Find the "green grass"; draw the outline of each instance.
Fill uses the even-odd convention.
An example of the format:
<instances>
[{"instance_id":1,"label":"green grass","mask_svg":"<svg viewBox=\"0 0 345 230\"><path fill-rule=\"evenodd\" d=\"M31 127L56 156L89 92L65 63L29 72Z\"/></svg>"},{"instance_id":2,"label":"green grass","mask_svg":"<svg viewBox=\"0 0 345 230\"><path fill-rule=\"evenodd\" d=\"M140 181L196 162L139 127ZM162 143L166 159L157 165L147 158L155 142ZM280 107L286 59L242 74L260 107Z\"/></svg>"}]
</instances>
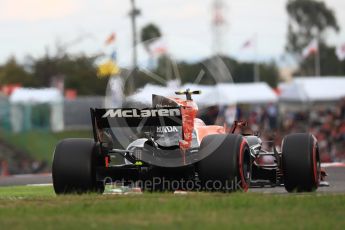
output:
<instances>
[{"instance_id":1,"label":"green grass","mask_svg":"<svg viewBox=\"0 0 345 230\"><path fill-rule=\"evenodd\" d=\"M32 131L21 133L14 133L1 131L0 136L1 138L17 148L26 152L35 159L46 161L51 164L53 152L57 143L61 140L65 138L79 137L82 138L92 138L92 131L67 131L56 133L45 131Z\"/></svg>"},{"instance_id":2,"label":"green grass","mask_svg":"<svg viewBox=\"0 0 345 230\"><path fill-rule=\"evenodd\" d=\"M55 197L51 187L26 187L6 187L0 188L0 223L1 229L117 229L200 229L265 229L269 228L282 229L342 229L345 225L344 215L345 211L345 195L329 195L307 194L293 195L289 194L279 195L271 195L248 193L223 194L217 193L194 193L186 195L162 194L157 193L138 195L99 195L93 194Z\"/></svg>"}]
</instances>

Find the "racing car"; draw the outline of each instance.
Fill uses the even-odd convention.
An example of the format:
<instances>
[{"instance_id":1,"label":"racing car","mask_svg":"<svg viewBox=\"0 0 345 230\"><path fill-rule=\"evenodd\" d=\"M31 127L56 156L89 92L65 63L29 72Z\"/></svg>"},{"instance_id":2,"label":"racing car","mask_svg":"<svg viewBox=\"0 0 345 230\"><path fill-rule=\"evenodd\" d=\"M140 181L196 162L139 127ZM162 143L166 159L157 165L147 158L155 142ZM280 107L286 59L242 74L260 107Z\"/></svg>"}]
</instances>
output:
<instances>
[{"instance_id":1,"label":"racing car","mask_svg":"<svg viewBox=\"0 0 345 230\"><path fill-rule=\"evenodd\" d=\"M289 134L283 138L281 152L273 146L272 151L264 150L261 138L257 135L234 132L247 124L242 121L235 121L232 127L213 125L206 125L201 119L197 118L198 106L192 98L192 94L198 94L202 92L187 90L174 92L179 96L171 97L152 95L152 108L90 108L91 119L94 139L71 138L62 140L58 143L54 151L52 170L53 185L56 194L103 192L106 184L113 183L129 186L138 186L144 190L154 191L177 190L236 191L247 191L250 186L263 182L273 185L283 185L288 192L309 192L317 189L321 178L320 158L317 139L312 135L307 133Z\"/></svg>"}]
</instances>

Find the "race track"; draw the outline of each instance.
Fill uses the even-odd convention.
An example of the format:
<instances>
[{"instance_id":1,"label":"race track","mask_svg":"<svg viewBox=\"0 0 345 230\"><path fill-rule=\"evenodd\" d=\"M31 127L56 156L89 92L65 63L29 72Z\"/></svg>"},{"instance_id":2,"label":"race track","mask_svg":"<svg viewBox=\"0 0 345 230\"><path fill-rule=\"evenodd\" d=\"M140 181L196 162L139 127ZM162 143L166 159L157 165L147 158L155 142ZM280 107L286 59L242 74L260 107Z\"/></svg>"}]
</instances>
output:
<instances>
[{"instance_id":1,"label":"race track","mask_svg":"<svg viewBox=\"0 0 345 230\"><path fill-rule=\"evenodd\" d=\"M0 186L14 186L18 185L45 184L50 184L52 183L52 179L51 174L24 174L22 175L16 175L0 177Z\"/></svg>"},{"instance_id":2,"label":"race track","mask_svg":"<svg viewBox=\"0 0 345 230\"><path fill-rule=\"evenodd\" d=\"M25 175L18 175L12 176L0 177L0 186L28 185L42 185L51 184L52 182L51 174L29 174ZM316 191L319 193L345 193L345 167L327 167L326 171L328 175L326 178L330 185L329 187L321 187ZM284 187L264 187L262 188L252 188L249 190L250 192L269 193L286 193Z\"/></svg>"},{"instance_id":3,"label":"race track","mask_svg":"<svg viewBox=\"0 0 345 230\"><path fill-rule=\"evenodd\" d=\"M319 193L344 193L345 195L345 167L329 167L331 168L326 168L327 175L326 180L329 184L331 186L327 187L319 187L317 191ZM249 192L273 193L286 193L286 191L284 187L265 187L263 188L250 188Z\"/></svg>"}]
</instances>

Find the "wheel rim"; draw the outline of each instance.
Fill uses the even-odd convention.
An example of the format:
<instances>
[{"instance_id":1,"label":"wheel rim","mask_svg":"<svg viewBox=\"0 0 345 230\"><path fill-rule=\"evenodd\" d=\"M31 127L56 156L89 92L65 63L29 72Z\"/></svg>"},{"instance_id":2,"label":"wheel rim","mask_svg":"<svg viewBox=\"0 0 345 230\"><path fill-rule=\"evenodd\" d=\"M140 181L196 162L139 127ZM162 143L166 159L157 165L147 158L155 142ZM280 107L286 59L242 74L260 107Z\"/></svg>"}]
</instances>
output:
<instances>
[{"instance_id":1,"label":"wheel rim","mask_svg":"<svg viewBox=\"0 0 345 230\"><path fill-rule=\"evenodd\" d=\"M245 139L243 139L240 146L239 164L239 168L241 184L243 191L247 191L249 187L248 183L248 179L250 175L249 168L250 170L249 159L246 158L245 153L245 147L247 143Z\"/></svg>"},{"instance_id":2,"label":"wheel rim","mask_svg":"<svg viewBox=\"0 0 345 230\"><path fill-rule=\"evenodd\" d=\"M319 177L321 169L320 163L320 159L318 149L317 143L315 139L314 138L313 149L313 153L312 151L313 157L313 178L316 186L320 185L319 184Z\"/></svg>"}]
</instances>

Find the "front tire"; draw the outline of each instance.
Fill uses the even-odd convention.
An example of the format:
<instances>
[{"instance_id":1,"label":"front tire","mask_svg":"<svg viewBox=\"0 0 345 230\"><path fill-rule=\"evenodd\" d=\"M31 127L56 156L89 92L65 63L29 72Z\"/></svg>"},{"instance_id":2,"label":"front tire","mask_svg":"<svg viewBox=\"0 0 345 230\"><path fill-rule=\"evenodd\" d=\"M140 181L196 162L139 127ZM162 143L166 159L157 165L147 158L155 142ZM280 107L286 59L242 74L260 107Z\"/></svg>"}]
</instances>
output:
<instances>
[{"instance_id":1,"label":"front tire","mask_svg":"<svg viewBox=\"0 0 345 230\"><path fill-rule=\"evenodd\" d=\"M197 173L205 190L228 191L234 191L238 190L247 191L249 187L250 179L250 154L249 147L246 140L243 136L234 134L218 134L216 135L210 135L205 137L201 142L200 151L207 151L207 149L214 149L213 152L203 159L197 164Z\"/></svg>"},{"instance_id":2,"label":"front tire","mask_svg":"<svg viewBox=\"0 0 345 230\"><path fill-rule=\"evenodd\" d=\"M317 140L313 135L305 133L289 134L283 139L282 150L282 166L284 178L284 186L288 192L310 192L315 190L318 188L320 175L320 159L317 144Z\"/></svg>"},{"instance_id":3,"label":"front tire","mask_svg":"<svg viewBox=\"0 0 345 230\"><path fill-rule=\"evenodd\" d=\"M52 171L53 185L56 194L85 193L90 192L98 192L102 193L104 190L104 184L101 182L97 182L95 169L100 161L96 151L98 147L92 139L72 138L63 140L57 144L54 154L53 160Z\"/></svg>"}]
</instances>

